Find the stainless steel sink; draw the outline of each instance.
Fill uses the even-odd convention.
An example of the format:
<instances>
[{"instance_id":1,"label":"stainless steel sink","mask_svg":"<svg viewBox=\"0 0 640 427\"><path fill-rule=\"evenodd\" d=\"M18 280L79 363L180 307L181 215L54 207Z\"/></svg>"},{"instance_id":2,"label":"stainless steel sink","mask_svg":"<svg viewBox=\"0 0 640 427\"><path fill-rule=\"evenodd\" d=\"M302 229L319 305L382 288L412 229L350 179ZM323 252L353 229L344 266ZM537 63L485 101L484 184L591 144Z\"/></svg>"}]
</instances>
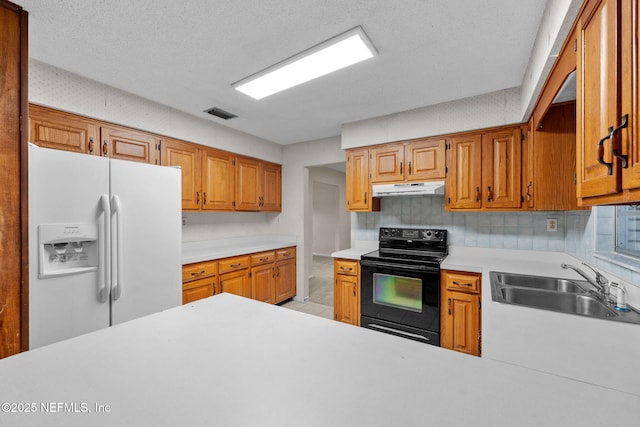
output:
<instances>
[{"instance_id":1,"label":"stainless steel sink","mask_svg":"<svg viewBox=\"0 0 640 427\"><path fill-rule=\"evenodd\" d=\"M585 281L572 281L564 279L538 276L521 275L504 273L496 273L497 280L504 286L511 286L549 290L562 292L581 293L586 292L590 285ZM578 282L582 282L582 286L578 283Z\"/></svg>"},{"instance_id":2,"label":"stainless steel sink","mask_svg":"<svg viewBox=\"0 0 640 427\"><path fill-rule=\"evenodd\" d=\"M613 305L607 301L603 301L589 282L581 280L571 280L559 278L499 272L490 272L492 300L501 303L517 305L590 317L640 324L640 313L635 311L625 312L614 310Z\"/></svg>"},{"instance_id":3,"label":"stainless steel sink","mask_svg":"<svg viewBox=\"0 0 640 427\"><path fill-rule=\"evenodd\" d=\"M509 303L573 314L585 315L595 317L613 317L617 315L614 311L596 299L588 295L564 292L558 292L542 291L535 289L531 289L512 287L502 287L501 292L505 301Z\"/></svg>"}]
</instances>

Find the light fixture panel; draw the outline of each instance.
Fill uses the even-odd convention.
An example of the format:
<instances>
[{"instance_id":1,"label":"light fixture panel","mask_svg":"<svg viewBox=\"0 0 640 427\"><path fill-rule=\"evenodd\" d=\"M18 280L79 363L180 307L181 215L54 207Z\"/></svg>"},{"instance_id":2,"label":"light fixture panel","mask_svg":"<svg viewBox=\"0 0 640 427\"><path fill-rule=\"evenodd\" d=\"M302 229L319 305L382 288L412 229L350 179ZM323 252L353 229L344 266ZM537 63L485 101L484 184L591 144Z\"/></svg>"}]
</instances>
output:
<instances>
[{"instance_id":1,"label":"light fixture panel","mask_svg":"<svg viewBox=\"0 0 640 427\"><path fill-rule=\"evenodd\" d=\"M311 48L275 65L233 84L233 88L257 100L298 85L373 57L377 55L376 50L360 26L348 31Z\"/></svg>"}]
</instances>

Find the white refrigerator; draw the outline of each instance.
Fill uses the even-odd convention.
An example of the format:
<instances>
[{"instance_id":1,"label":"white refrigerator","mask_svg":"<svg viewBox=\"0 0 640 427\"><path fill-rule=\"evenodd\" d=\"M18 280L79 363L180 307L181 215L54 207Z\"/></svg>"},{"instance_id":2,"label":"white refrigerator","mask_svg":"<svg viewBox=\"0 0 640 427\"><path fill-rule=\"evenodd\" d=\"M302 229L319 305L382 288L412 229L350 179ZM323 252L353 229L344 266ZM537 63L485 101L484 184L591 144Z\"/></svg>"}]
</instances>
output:
<instances>
[{"instance_id":1,"label":"white refrigerator","mask_svg":"<svg viewBox=\"0 0 640 427\"><path fill-rule=\"evenodd\" d=\"M181 177L179 169L42 148L30 144L28 151L29 178L29 344L32 349L173 307L181 304Z\"/></svg>"}]
</instances>

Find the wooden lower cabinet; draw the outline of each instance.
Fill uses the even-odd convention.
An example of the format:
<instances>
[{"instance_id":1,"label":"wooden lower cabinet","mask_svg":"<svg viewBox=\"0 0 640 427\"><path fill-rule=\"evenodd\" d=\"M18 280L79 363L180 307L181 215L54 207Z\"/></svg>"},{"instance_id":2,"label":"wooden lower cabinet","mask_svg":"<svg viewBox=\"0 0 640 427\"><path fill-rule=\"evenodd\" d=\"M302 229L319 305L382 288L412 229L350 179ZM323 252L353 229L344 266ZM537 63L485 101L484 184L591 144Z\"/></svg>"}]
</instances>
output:
<instances>
[{"instance_id":1,"label":"wooden lower cabinet","mask_svg":"<svg viewBox=\"0 0 640 427\"><path fill-rule=\"evenodd\" d=\"M360 261L340 259L334 259L334 319L346 323L352 324L358 326L360 325Z\"/></svg>"},{"instance_id":2,"label":"wooden lower cabinet","mask_svg":"<svg viewBox=\"0 0 640 427\"><path fill-rule=\"evenodd\" d=\"M276 262L275 267L276 271L275 282L275 303L279 303L295 296L296 292L296 247L292 247L276 251Z\"/></svg>"},{"instance_id":3,"label":"wooden lower cabinet","mask_svg":"<svg viewBox=\"0 0 640 427\"><path fill-rule=\"evenodd\" d=\"M226 292L272 304L276 304L292 298L296 293L296 247L289 247L275 250L185 265L183 267L183 304L220 293Z\"/></svg>"},{"instance_id":4,"label":"wooden lower cabinet","mask_svg":"<svg viewBox=\"0 0 640 427\"><path fill-rule=\"evenodd\" d=\"M182 271L182 279L183 283L182 292L182 303L185 304L214 295L218 292L219 288L218 281L218 263L213 261L202 262L184 265Z\"/></svg>"},{"instance_id":5,"label":"wooden lower cabinet","mask_svg":"<svg viewBox=\"0 0 640 427\"><path fill-rule=\"evenodd\" d=\"M441 275L441 343L441 347L477 356L481 354L481 301L480 296L481 274L475 273L442 270Z\"/></svg>"}]
</instances>

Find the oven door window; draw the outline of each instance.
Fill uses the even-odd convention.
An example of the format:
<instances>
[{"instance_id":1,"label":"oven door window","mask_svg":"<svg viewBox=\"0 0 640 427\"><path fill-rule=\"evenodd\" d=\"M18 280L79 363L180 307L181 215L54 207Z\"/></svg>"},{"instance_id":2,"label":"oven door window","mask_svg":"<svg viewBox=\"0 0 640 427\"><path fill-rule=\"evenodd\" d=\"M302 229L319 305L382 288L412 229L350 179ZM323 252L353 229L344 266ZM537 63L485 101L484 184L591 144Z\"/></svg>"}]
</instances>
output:
<instances>
[{"instance_id":1,"label":"oven door window","mask_svg":"<svg viewBox=\"0 0 640 427\"><path fill-rule=\"evenodd\" d=\"M422 294L422 280L418 278L414 278L378 273L373 273L373 303L420 313L423 307Z\"/></svg>"}]
</instances>

